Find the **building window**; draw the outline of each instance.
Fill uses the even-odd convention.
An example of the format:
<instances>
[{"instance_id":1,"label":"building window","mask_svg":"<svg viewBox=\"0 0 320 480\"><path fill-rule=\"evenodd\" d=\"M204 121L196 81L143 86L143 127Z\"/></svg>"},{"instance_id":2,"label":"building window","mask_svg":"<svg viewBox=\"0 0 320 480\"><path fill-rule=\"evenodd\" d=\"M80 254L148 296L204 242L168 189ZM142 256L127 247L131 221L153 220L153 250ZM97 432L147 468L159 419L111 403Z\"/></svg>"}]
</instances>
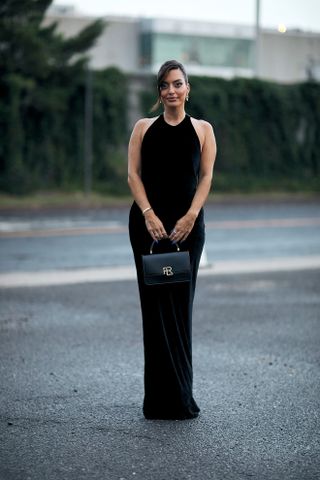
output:
<instances>
[{"instance_id":1,"label":"building window","mask_svg":"<svg viewBox=\"0 0 320 480\"><path fill-rule=\"evenodd\" d=\"M174 58L186 64L207 67L212 67L253 68L254 54L254 40L248 39L192 36L162 33L143 33L141 36L141 57L144 65L162 64L165 60Z\"/></svg>"},{"instance_id":2,"label":"building window","mask_svg":"<svg viewBox=\"0 0 320 480\"><path fill-rule=\"evenodd\" d=\"M140 37L140 66L150 66L152 63L152 37L151 33L143 33Z\"/></svg>"}]
</instances>

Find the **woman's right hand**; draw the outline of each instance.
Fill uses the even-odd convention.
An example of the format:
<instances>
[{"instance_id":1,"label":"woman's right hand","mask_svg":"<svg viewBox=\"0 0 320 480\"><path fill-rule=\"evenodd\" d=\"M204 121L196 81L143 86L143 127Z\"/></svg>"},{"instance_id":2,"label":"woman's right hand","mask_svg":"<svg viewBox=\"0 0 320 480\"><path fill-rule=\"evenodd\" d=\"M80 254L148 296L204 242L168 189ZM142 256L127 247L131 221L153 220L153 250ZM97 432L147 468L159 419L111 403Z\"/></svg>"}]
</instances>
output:
<instances>
[{"instance_id":1,"label":"woman's right hand","mask_svg":"<svg viewBox=\"0 0 320 480\"><path fill-rule=\"evenodd\" d=\"M144 216L145 216L145 221L146 227L153 240L156 241L163 239L168 238L167 232L166 231L161 221L151 209L150 211L146 212Z\"/></svg>"}]
</instances>

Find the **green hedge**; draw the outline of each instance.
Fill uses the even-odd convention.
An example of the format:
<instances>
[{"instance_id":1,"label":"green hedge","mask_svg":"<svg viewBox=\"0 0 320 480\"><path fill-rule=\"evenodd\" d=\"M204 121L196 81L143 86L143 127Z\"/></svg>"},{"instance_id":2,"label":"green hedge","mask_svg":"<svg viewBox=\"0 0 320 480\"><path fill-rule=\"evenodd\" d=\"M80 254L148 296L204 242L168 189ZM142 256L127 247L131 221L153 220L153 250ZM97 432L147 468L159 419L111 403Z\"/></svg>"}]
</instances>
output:
<instances>
[{"instance_id":1,"label":"green hedge","mask_svg":"<svg viewBox=\"0 0 320 480\"><path fill-rule=\"evenodd\" d=\"M320 85L316 83L304 83L292 85L283 85L252 79L240 79L226 80L222 79L193 77L190 81L191 87L190 100L187 106L188 113L195 117L208 120L214 127L218 148L214 180L214 189L220 191L291 190L319 190L320 146ZM143 93L141 99L144 114L149 116L149 110L155 99L154 88L150 80L150 90Z\"/></svg>"},{"instance_id":2,"label":"green hedge","mask_svg":"<svg viewBox=\"0 0 320 480\"><path fill-rule=\"evenodd\" d=\"M262 191L275 190L298 191L319 191L320 145L320 85L316 83L304 83L293 85L280 85L269 82L246 79L225 80L221 79L193 77L190 81L191 85L190 101L187 105L188 114L208 120L214 127L218 148L214 179L214 191ZM84 72L76 78L62 73L44 83L14 74L4 76L0 83L0 126L2 134L0 140L0 190L7 193L20 194L41 190L83 190L84 153L84 105L85 83ZM128 193L126 158L128 135L127 111L128 107L128 78L116 68L93 73L93 190L103 193L121 194ZM141 96L142 114L150 116L149 110L155 99L154 79L150 79L150 83Z\"/></svg>"},{"instance_id":3,"label":"green hedge","mask_svg":"<svg viewBox=\"0 0 320 480\"><path fill-rule=\"evenodd\" d=\"M1 79L0 123L2 132L0 143L1 172L0 189L5 192L16 194L22 194L38 190L63 189L69 190L83 188L84 166L84 122L85 72L77 78L65 77L61 76L43 84L25 80L18 76L11 75ZM126 173L126 154L123 146L127 141L127 77L117 70L113 68L93 73L93 189L115 193L124 189L123 178Z\"/></svg>"}]
</instances>

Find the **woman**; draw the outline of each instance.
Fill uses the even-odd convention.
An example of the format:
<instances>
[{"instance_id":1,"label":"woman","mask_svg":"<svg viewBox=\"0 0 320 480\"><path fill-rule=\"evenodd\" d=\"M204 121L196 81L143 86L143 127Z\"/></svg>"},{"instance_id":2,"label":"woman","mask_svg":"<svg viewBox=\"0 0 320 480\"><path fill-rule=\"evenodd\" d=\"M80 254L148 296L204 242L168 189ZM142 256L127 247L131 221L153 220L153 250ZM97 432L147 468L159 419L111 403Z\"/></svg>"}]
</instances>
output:
<instances>
[{"instance_id":1,"label":"woman","mask_svg":"<svg viewBox=\"0 0 320 480\"><path fill-rule=\"evenodd\" d=\"M136 265L142 314L145 364L144 378L145 390L143 412L146 419L185 419L197 417L200 411L193 397L192 388L192 360L191 337L193 300L199 263L204 241L204 231L203 206L210 190L216 147L212 126L207 121L193 119L185 113L185 103L189 97L190 87L184 67L176 60L164 62L158 73L158 100L154 110L162 103L164 112L158 117L140 119L134 127L129 144L128 155L128 182L134 199L129 218L129 232ZM157 287L144 285L141 256L148 253L153 240L158 243L155 252L167 251L169 246L178 242L182 250L189 250L192 276L191 282Z\"/></svg>"}]
</instances>

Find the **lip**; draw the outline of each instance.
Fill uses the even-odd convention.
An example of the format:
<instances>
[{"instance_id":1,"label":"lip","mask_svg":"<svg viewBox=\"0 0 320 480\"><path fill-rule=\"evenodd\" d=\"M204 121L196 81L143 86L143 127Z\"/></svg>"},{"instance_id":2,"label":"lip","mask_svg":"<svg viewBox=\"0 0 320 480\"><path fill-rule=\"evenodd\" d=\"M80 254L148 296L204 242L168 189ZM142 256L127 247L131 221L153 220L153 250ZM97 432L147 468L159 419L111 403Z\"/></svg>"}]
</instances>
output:
<instances>
[{"instance_id":1,"label":"lip","mask_svg":"<svg viewBox=\"0 0 320 480\"><path fill-rule=\"evenodd\" d=\"M167 98L168 101L175 101L179 98L175 98L173 97L171 98Z\"/></svg>"}]
</instances>

